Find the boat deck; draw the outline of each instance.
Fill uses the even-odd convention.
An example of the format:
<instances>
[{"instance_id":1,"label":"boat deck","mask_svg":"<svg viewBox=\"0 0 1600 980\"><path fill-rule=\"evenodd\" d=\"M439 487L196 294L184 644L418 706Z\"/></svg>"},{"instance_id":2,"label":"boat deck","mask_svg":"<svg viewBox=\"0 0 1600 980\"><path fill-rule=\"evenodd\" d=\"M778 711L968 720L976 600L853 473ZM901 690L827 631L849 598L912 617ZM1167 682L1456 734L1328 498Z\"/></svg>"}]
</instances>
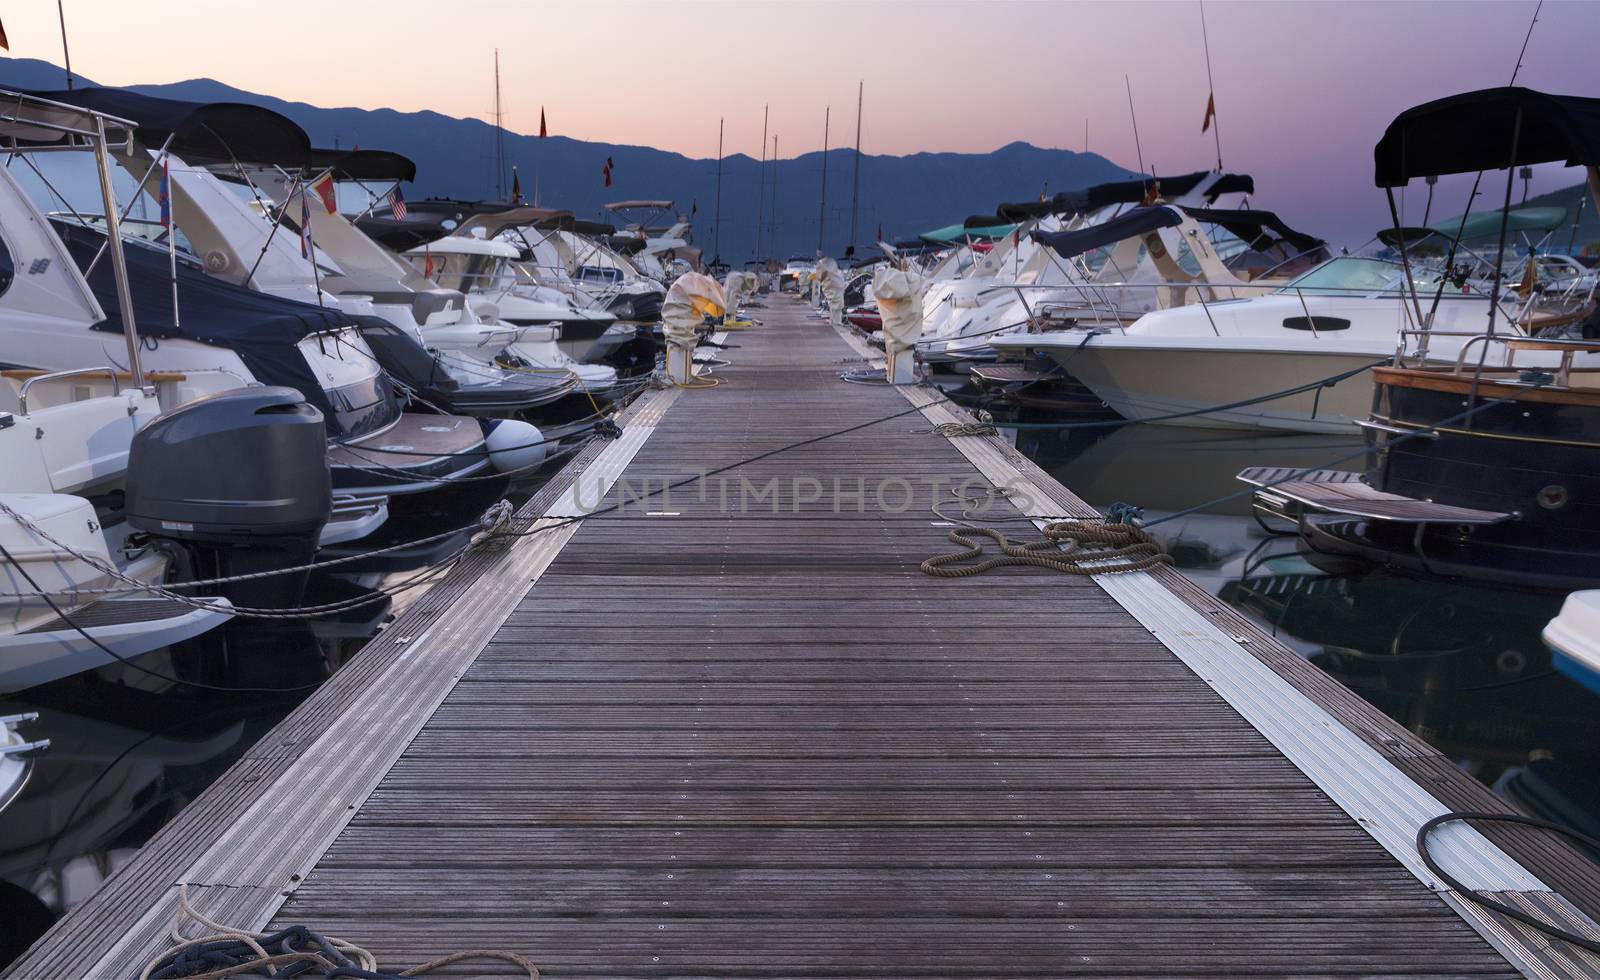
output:
<instances>
[{"instance_id":1,"label":"boat deck","mask_svg":"<svg viewBox=\"0 0 1600 980\"><path fill-rule=\"evenodd\" d=\"M528 535L478 554L417 603L10 969L9 976L133 976L164 943L181 882L205 913L242 928L297 923L368 946L392 970L472 946L526 954L548 977L859 976L1598 976L1600 960L1492 916L1446 889L1417 861L1411 839L1422 820L1451 808L1504 806L1436 752L1170 569L1086 578L1015 566L960 580L926 577L918 563L948 550L950 524L929 509L957 485L1014 489L980 520L1029 536L1028 519L1093 513L997 437L941 437L935 423L972 420L931 390L843 383L839 371L875 353L775 295L757 328L731 335L717 388L650 392L629 409L620 439L592 446L518 515ZM1599 937L1600 871L1547 835L1456 825L1436 835L1439 859L1465 882ZM601 496L622 508L572 521ZM700 473L697 484L644 495Z\"/></svg>"}]
</instances>

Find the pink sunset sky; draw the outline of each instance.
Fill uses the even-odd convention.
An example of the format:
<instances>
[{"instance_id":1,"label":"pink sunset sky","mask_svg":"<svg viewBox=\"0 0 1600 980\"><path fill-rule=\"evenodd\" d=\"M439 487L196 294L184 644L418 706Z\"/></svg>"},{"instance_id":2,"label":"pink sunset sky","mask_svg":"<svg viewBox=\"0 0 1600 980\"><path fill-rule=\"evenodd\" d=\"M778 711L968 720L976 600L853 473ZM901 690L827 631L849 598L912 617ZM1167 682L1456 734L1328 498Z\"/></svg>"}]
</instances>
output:
<instances>
[{"instance_id":1,"label":"pink sunset sky","mask_svg":"<svg viewBox=\"0 0 1600 980\"><path fill-rule=\"evenodd\" d=\"M903 154L926 150L987 151L1012 141L1083 150L1086 121L1090 149L1131 168L1138 163L1123 75L1131 79L1145 169L1179 173L1215 165L1216 147L1200 130L1208 87L1199 2L620 2L528 3L502 0L335 2L277 8L186 0L131 5L124 0L64 0L74 69L105 84L155 83L207 76L244 89L325 106L389 107L487 118L493 105L492 49L499 45L507 128L536 133L542 105L553 133L584 139L648 145L703 157L716 155L718 117L726 118L726 151L759 155L763 104L769 104L784 158L821 148L824 105L833 106L833 145L853 141L857 81L865 81L864 153ZM1382 196L1371 186L1371 150L1390 118L1406 107L1435 97L1508 82L1534 10L1534 2L1210 2L1205 7L1225 166L1257 177L1258 202L1312 231L1351 245L1387 218ZM1549 91L1600 96L1600 3L1555 0L1544 4L1517 82ZM13 55L61 61L54 0L6 3L3 15ZM1577 182L1579 173L1548 166L1534 180L1533 193ZM1458 211L1465 192L1459 183L1442 185L1435 216Z\"/></svg>"}]
</instances>

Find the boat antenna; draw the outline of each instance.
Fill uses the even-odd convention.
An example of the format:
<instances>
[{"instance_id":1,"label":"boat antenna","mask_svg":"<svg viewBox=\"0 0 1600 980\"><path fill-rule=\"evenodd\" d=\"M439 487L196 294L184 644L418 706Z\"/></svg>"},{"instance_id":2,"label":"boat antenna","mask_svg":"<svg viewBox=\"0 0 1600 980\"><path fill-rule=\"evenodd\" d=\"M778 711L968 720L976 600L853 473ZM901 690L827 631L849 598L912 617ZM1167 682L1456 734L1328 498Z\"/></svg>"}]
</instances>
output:
<instances>
[{"instance_id":1,"label":"boat antenna","mask_svg":"<svg viewBox=\"0 0 1600 980\"><path fill-rule=\"evenodd\" d=\"M495 139L495 183L497 201L505 198L504 178L505 159L503 133L503 123L498 56L497 47L494 51L494 99Z\"/></svg>"},{"instance_id":2,"label":"boat antenna","mask_svg":"<svg viewBox=\"0 0 1600 980\"><path fill-rule=\"evenodd\" d=\"M823 254L823 250L825 227L826 184L827 173L829 129L831 113L831 105L825 108L825 125L822 155L821 191L819 203L819 227L817 253L819 257Z\"/></svg>"},{"instance_id":3,"label":"boat antenna","mask_svg":"<svg viewBox=\"0 0 1600 980\"><path fill-rule=\"evenodd\" d=\"M758 172L758 217L753 258L761 259L762 239L765 228L765 219L768 121L770 104L764 105L763 120L763 130L761 144L761 160Z\"/></svg>"},{"instance_id":4,"label":"boat antenna","mask_svg":"<svg viewBox=\"0 0 1600 980\"><path fill-rule=\"evenodd\" d=\"M1084 123L1084 152L1086 155L1089 151L1089 120L1086 116Z\"/></svg>"},{"instance_id":5,"label":"boat antenna","mask_svg":"<svg viewBox=\"0 0 1600 980\"><path fill-rule=\"evenodd\" d=\"M720 265L720 200L723 160L723 149L724 119L719 117L719 136L714 215L713 266Z\"/></svg>"},{"instance_id":6,"label":"boat antenna","mask_svg":"<svg viewBox=\"0 0 1600 980\"><path fill-rule=\"evenodd\" d=\"M1220 144L1220 126L1218 117L1215 110L1214 93L1215 88L1212 73L1208 35L1204 11L1204 0L1199 0L1200 15L1210 98L1209 104L1210 112L1209 118L1216 143L1217 159L1217 170L1220 174L1223 170L1222 154Z\"/></svg>"},{"instance_id":7,"label":"boat antenna","mask_svg":"<svg viewBox=\"0 0 1600 980\"><path fill-rule=\"evenodd\" d=\"M1137 123L1129 76L1125 74L1125 85L1127 92L1134 137L1135 139L1139 170L1141 177L1145 174L1138 132Z\"/></svg>"},{"instance_id":8,"label":"boat antenna","mask_svg":"<svg viewBox=\"0 0 1600 980\"><path fill-rule=\"evenodd\" d=\"M1543 0L1538 0L1534 13L1531 19L1512 74L1508 85L1514 85L1523 63L1526 51L1534 28L1538 21L1538 17L1542 7Z\"/></svg>"},{"instance_id":9,"label":"boat antenna","mask_svg":"<svg viewBox=\"0 0 1600 980\"><path fill-rule=\"evenodd\" d=\"M859 80L858 85L858 108L853 172L850 232L846 255L854 256L857 231L859 192L859 171L861 159L861 141L862 111L864 88L864 80Z\"/></svg>"},{"instance_id":10,"label":"boat antenna","mask_svg":"<svg viewBox=\"0 0 1600 980\"><path fill-rule=\"evenodd\" d=\"M1428 313L1425 329L1431 329L1431 322L1441 302L1446 283L1450 280L1461 238L1465 231L1467 221L1477 197L1485 171L1481 170L1476 173L1474 182L1456 232L1452 238L1450 249ZM1525 53L1542 7L1543 0L1538 0L1508 84L1513 86L1519 74ZM1498 301L1497 297L1491 297L1491 316ZM1402 260L1404 260L1404 235L1401 239ZM1413 284L1412 291L1415 299L1415 288ZM1507 166L1515 167L1514 161ZM1424 327L1424 323L1418 323L1419 327ZM1518 119L1520 125L1520 112Z\"/></svg>"},{"instance_id":11,"label":"boat antenna","mask_svg":"<svg viewBox=\"0 0 1600 980\"><path fill-rule=\"evenodd\" d=\"M63 0L58 0L58 14L62 39L65 68L67 77L66 82L66 88L70 91L74 89L73 75L70 63L70 53L68 47L67 32L65 22Z\"/></svg>"}]
</instances>

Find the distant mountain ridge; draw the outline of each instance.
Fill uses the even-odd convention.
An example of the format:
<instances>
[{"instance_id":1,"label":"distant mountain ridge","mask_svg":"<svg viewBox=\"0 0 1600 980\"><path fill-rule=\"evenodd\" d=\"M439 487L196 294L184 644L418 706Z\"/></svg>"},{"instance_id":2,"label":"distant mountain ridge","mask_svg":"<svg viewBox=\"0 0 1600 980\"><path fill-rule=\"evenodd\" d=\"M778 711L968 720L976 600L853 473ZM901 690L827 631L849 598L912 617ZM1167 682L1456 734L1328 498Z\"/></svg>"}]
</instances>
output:
<instances>
[{"instance_id":1,"label":"distant mountain ridge","mask_svg":"<svg viewBox=\"0 0 1600 980\"><path fill-rule=\"evenodd\" d=\"M1133 172L1096 154L1041 148L1015 141L989 153L919 153L906 156L861 155L857 249L869 246L881 226L886 237L907 237L981 213L992 213L998 203L1130 176ZM307 130L315 145L394 150L416 161L418 180L404 192L410 201L432 196L477 199L494 198L493 152L494 128L481 120L452 118L432 111L402 113L392 109L324 108L240 90L210 78L168 84L127 86L133 91L176 99L245 102L280 111ZM673 199L684 214L698 204L694 237L709 259L718 243L713 221L717 162L654 149L552 136L546 139L507 132L504 139L507 160L518 164L524 198L531 200L537 187L541 204L608 221L601 204L624 199ZM776 255L813 254L817 247L822 153L818 150L777 164ZM742 153L723 159L721 257L735 265L757 256L756 232L760 162ZM824 250L840 255L848 243L854 149L834 148L827 153L828 196ZM4 59L0 61L0 87L35 89L63 89L66 75L61 67L35 59ZM601 169L608 156L614 160L613 187L604 188ZM767 170L769 211L773 167ZM80 76L77 85L93 85Z\"/></svg>"}]
</instances>

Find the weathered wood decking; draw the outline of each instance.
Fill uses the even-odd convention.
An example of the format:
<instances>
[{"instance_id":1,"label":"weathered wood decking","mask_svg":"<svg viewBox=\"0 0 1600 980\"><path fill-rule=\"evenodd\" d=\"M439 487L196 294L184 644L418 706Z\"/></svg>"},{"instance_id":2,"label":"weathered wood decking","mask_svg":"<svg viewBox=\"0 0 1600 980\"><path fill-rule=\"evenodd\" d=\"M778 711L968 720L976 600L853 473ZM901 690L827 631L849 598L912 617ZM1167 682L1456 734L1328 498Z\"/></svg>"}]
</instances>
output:
<instances>
[{"instance_id":1,"label":"weathered wood decking","mask_svg":"<svg viewBox=\"0 0 1600 980\"><path fill-rule=\"evenodd\" d=\"M720 388L652 393L630 415L622 441L586 453L578 498L620 475L623 509L518 542L383 634L363 674L337 679L256 752L14 968L11 976L122 975L160 945L175 881L189 882L202 907L241 926L302 922L371 947L386 965L407 966L462 947L495 946L527 954L549 976L970 976L1518 975L1506 955L1554 976L1595 972L1600 962L1476 921L1426 887L1374 822L1356 823L1344 769L1373 764L1341 742L1280 745L1298 719L1261 720L1301 696L1337 720L1328 732L1424 778L1451 805L1482 805L1486 793L1417 740L1168 572L1109 583L1015 567L960 581L925 577L917 563L951 547L930 505L952 486L1009 471L1038 493L1030 514L1077 514L1082 505L994 439L948 440L929 432L937 406L777 454L692 486L638 500L628 494L937 401L930 392L843 384L836 375L861 354L787 298L771 298L760 328L733 335ZM1493 839L1592 913L1593 867L1560 844L1504 833ZM1200 617L1282 687L1243 699L1199 652L1183 616ZM1474 833L1453 840L1491 870L1505 857ZM531 510L559 517L573 508L552 491ZM1524 885L1536 905L1568 907Z\"/></svg>"}]
</instances>

